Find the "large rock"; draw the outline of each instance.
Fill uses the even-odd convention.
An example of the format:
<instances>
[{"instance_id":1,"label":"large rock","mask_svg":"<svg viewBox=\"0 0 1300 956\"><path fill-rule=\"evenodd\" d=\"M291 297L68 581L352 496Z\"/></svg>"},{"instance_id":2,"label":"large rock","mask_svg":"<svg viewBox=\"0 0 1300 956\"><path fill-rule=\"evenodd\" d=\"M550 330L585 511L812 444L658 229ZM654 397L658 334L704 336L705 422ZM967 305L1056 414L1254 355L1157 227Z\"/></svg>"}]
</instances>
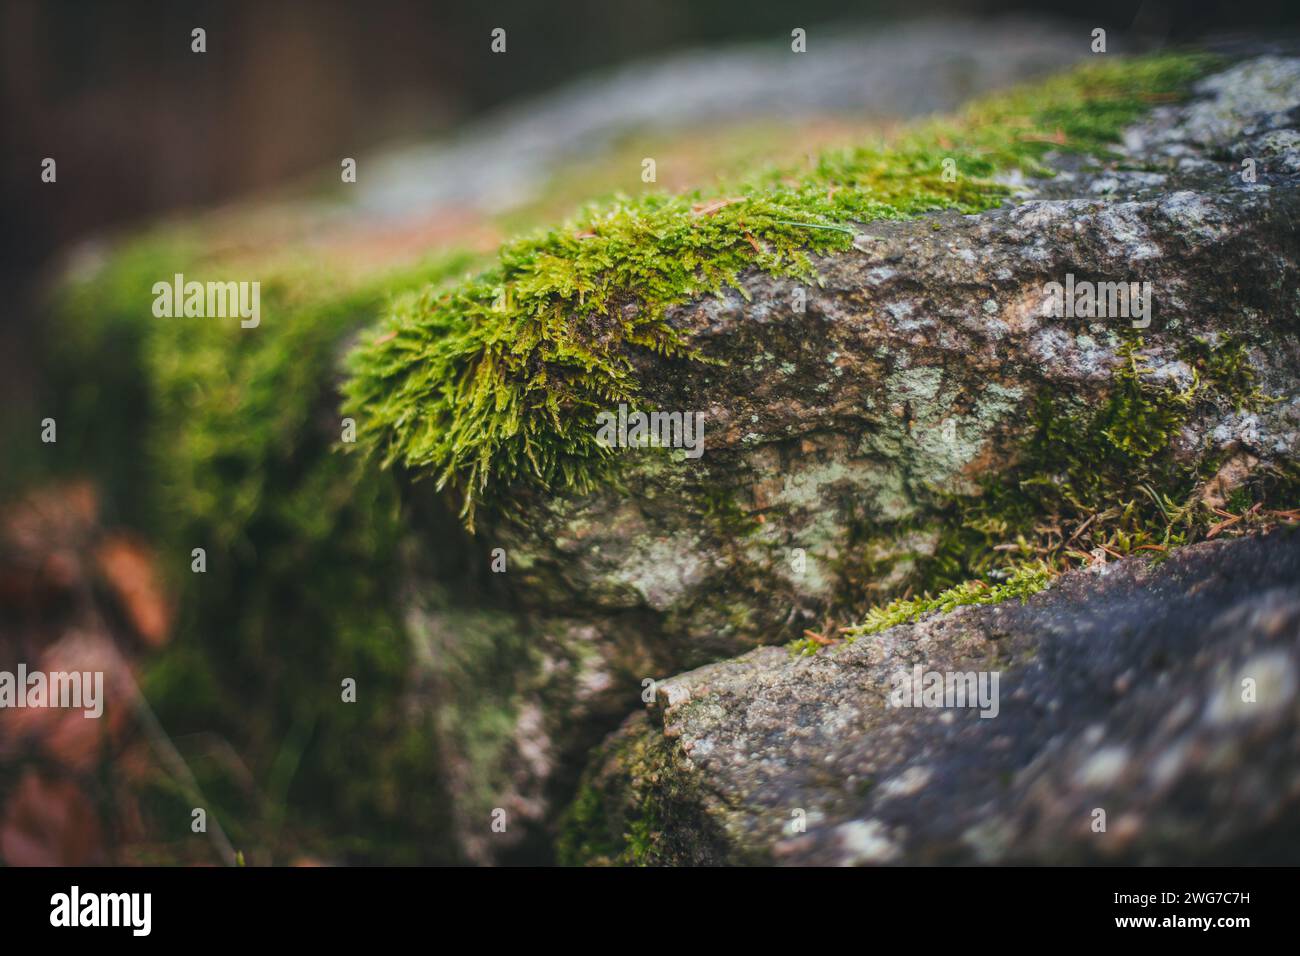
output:
<instances>
[{"instance_id":1,"label":"large rock","mask_svg":"<svg viewBox=\"0 0 1300 956\"><path fill-rule=\"evenodd\" d=\"M1191 545L1155 568L1139 557L1069 573L1025 603L962 607L802 658L768 647L660 683L653 708L632 718L611 738L584 782L563 844L572 862L856 864L897 863L1300 863L1300 535L1277 531L1266 536ZM998 674L997 693L965 707L906 707L895 692L918 667L923 672Z\"/></svg>"},{"instance_id":2,"label":"large rock","mask_svg":"<svg viewBox=\"0 0 1300 956\"><path fill-rule=\"evenodd\" d=\"M1197 403L1169 434L1174 459L1188 466L1222 458L1236 476L1293 462L1300 447L1300 302L1299 177L1300 60L1263 56L1226 68L1202 82L1191 104L1159 106L1129 133L1115 161L1057 159L1058 177L1019 184L1016 200L991 213L862 225L853 251L817 261L819 287L753 272L741 278L744 291L681 306L671 322L718 366L647 358L640 370L647 406L705 412L705 454L697 460L629 452L621 482L577 497L519 488L512 521L483 515L474 545L485 568L492 548L504 548L510 566L500 583L529 635L523 652L504 639L481 642L483 661L511 658L515 674L488 741L462 742L466 780L495 779L464 811L475 822L500 805L537 825L554 815L589 747L637 702L643 683L765 644L789 641L834 610L925 582L914 571L938 546L951 499L977 495L983 480L1015 468L1033 435L1040 399L1084 410L1097 407L1113 389L1131 320L1044 317L1045 286L1068 278L1152 283L1155 304L1139 350L1143 378L1178 392L1197 381L1186 351L1198 342L1238 342L1266 400L1252 412L1228 395ZM415 574L408 623L436 672L456 644L455 614L422 597L438 589ZM1255 182L1241 177L1245 158L1255 159ZM771 651L750 660L770 665L785 652Z\"/></svg>"},{"instance_id":3,"label":"large rock","mask_svg":"<svg viewBox=\"0 0 1300 956\"><path fill-rule=\"evenodd\" d=\"M648 406L705 412L705 454L694 462L644 454L629 465L626 484L572 499L537 493L520 501L525 521L485 528L481 539L513 555L511 584L525 602L549 610L570 606L614 636L635 629L655 656L690 665L751 644L796 636L837 594L839 565L861 525L922 527L946 494L972 493L977 479L1010 466L1035 424L1031 412L1040 396L1096 406L1121 359L1123 319L1058 319L1042 315L1046 283L1077 279L1151 282L1156 306L1141 350L1153 379L1190 382L1182 351L1197 338L1240 337L1272 403L1248 420L1227 404L1189 423L1178 441L1189 457L1234 445L1264 459L1292 459L1300 446L1300 341L1297 337L1297 136L1288 106L1300 106L1300 62L1263 59L1205 81L1206 101L1161 111L1130 134L1122 163L1085 165L1028 189L1015 205L977 217L949 215L862 227L856 252L819 261L822 287L807 289L807 311L792 309L798 283L757 274L745 277L744 292L681 307L672 318L702 352L727 364L713 366L659 361L644 368ZM1260 179L1243 183L1236 156L1255 156ZM809 552L805 573L792 572L790 555L798 547ZM905 547L924 551L924 535L911 534Z\"/></svg>"}]
</instances>

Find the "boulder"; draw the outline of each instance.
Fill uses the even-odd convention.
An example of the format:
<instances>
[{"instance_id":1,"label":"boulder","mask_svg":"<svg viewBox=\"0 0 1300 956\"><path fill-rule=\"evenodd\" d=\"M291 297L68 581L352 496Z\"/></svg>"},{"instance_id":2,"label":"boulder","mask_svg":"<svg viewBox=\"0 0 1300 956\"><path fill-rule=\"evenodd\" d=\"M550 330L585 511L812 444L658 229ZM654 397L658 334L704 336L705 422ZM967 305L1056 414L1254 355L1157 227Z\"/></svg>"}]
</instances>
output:
<instances>
[{"instance_id":1,"label":"boulder","mask_svg":"<svg viewBox=\"0 0 1300 956\"><path fill-rule=\"evenodd\" d=\"M804 657L767 647L659 683L653 707L632 717L607 741L584 780L561 844L570 862L838 865L877 864L1296 864L1300 854L1300 539L1293 531L1191 545L1156 565L1141 557L1069 572L1027 601L961 607ZM928 693L930 674L940 675L949 694ZM966 699L950 692L968 677Z\"/></svg>"}]
</instances>

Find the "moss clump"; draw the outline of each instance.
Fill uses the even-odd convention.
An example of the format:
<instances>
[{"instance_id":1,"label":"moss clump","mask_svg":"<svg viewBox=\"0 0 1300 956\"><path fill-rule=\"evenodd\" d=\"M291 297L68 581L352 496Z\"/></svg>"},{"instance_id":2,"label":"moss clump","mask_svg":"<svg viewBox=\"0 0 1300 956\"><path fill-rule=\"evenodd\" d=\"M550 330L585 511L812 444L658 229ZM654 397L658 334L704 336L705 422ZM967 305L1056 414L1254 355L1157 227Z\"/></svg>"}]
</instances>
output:
<instances>
[{"instance_id":1,"label":"moss clump","mask_svg":"<svg viewBox=\"0 0 1300 956\"><path fill-rule=\"evenodd\" d=\"M1257 410L1269 401L1258 387L1256 376L1248 358L1248 350L1244 341L1231 338L1222 338L1215 341L1198 337L1185 346L1180 357L1192 367L1195 376L1194 389L1200 389L1202 382L1208 383L1221 400L1241 409Z\"/></svg>"},{"instance_id":2,"label":"moss clump","mask_svg":"<svg viewBox=\"0 0 1300 956\"><path fill-rule=\"evenodd\" d=\"M1031 596L1047 587L1055 575L1054 568L1042 561L1015 568L1004 582L991 585L979 580L969 581L941 592L933 597L899 599L871 610L864 622L843 632L850 638L876 633L900 624L915 622L930 612L947 613L961 606L993 604L1012 599L1026 600Z\"/></svg>"},{"instance_id":3,"label":"moss clump","mask_svg":"<svg viewBox=\"0 0 1300 956\"><path fill-rule=\"evenodd\" d=\"M610 823L605 805L605 795L594 785L588 783L581 787L566 812L556 844L556 859L561 866L575 866L591 864L610 864L619 861L624 849L624 841L610 833Z\"/></svg>"},{"instance_id":4,"label":"moss clump","mask_svg":"<svg viewBox=\"0 0 1300 956\"><path fill-rule=\"evenodd\" d=\"M1109 392L1095 409L1043 395L1036 407L1036 427L1015 469L987 480L979 498L956 503L948 518L948 531L928 571L937 578L984 573L1025 560L1046 560L1058 568L1095 557L1098 551L1116 558L1142 550L1160 553L1199 538L1218 519L1198 501L1196 490L1221 465L1221 456L1207 448L1181 455L1174 448L1185 425L1197 415L1250 406L1260 400L1241 341L1225 339L1216 345L1193 340L1185 354L1193 366L1193 381L1183 389L1152 377L1144 359L1140 337L1122 342Z\"/></svg>"},{"instance_id":5,"label":"moss clump","mask_svg":"<svg viewBox=\"0 0 1300 956\"><path fill-rule=\"evenodd\" d=\"M582 491L600 476L612 453L596 442L593 418L598 410L620 401L635 402L639 390L632 357L641 349L680 359L698 359L664 317L669 307L733 286L745 268L815 280L811 256L849 248L855 222L909 218L940 209L975 213L998 205L1009 191L992 177L1012 170L1046 175L1042 157L1049 149L1100 154L1153 100L1178 93L1208 65L1201 56L1171 55L1094 65L975 105L954 120L926 123L885 144L828 152L804 167L763 170L743 181L677 195L652 194L590 207L562 226L508 243L490 269L446 292L426 292L406 298L353 356L345 406L385 466L398 462L461 493L464 517L472 527L475 504L518 479Z\"/></svg>"},{"instance_id":6,"label":"moss clump","mask_svg":"<svg viewBox=\"0 0 1300 956\"><path fill-rule=\"evenodd\" d=\"M673 865L715 865L750 861L736 859L718 818L706 808L710 801L695 785L694 776L672 744L659 733L652 733L645 718L641 715L605 742L599 755L590 762L575 797L562 819L556 843L557 859L561 865L640 866Z\"/></svg>"},{"instance_id":7,"label":"moss clump","mask_svg":"<svg viewBox=\"0 0 1300 956\"><path fill-rule=\"evenodd\" d=\"M59 440L47 462L55 475L94 475L105 498L116 506L114 519L149 528L155 523L154 496L142 492L152 481L151 464L144 451L154 412L150 371L146 366L145 349L150 332L152 285L178 272L188 272L200 259L200 244L193 234L173 231L165 235L141 238L116 250L108 261L80 270L61 286L51 307L54 320L43 328L42 354L46 357L50 382L43 402L59 423Z\"/></svg>"}]
</instances>

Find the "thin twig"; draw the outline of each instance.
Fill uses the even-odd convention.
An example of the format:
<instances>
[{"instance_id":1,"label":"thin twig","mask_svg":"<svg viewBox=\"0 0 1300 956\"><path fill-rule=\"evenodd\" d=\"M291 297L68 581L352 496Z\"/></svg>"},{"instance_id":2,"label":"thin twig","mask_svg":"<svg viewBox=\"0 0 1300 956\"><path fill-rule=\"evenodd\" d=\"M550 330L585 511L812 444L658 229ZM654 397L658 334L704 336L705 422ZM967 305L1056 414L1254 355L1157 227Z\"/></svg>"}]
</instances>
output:
<instances>
[{"instance_id":1,"label":"thin twig","mask_svg":"<svg viewBox=\"0 0 1300 956\"><path fill-rule=\"evenodd\" d=\"M175 778L179 779L188 791L188 796L198 805L206 808L210 806L189 767L162 727L123 656L123 672L130 685L135 701L137 713L152 747ZM214 814L209 814L211 829L206 831L218 854L225 864L232 867L240 864L237 854ZM113 631L100 609L95 595L83 579L79 583L83 598L102 633L111 635Z\"/></svg>"},{"instance_id":2,"label":"thin twig","mask_svg":"<svg viewBox=\"0 0 1300 956\"><path fill-rule=\"evenodd\" d=\"M841 226L801 222L784 220L770 220L774 223L794 226L806 228L830 230L842 232L848 235L852 236L856 235L855 231L846 227Z\"/></svg>"}]
</instances>

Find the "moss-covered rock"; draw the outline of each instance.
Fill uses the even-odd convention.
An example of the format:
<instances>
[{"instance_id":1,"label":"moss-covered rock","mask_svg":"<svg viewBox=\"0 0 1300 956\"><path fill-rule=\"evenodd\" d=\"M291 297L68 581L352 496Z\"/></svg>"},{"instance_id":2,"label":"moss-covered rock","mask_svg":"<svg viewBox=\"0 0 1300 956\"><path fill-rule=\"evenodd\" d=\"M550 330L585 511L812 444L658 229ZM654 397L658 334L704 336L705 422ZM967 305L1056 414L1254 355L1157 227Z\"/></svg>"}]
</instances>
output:
<instances>
[{"instance_id":1,"label":"moss-covered rock","mask_svg":"<svg viewBox=\"0 0 1300 956\"><path fill-rule=\"evenodd\" d=\"M822 206L804 221L838 227L799 246L810 259L764 260L796 240L784 228L760 235L739 202L712 206L705 195L622 206L507 249L498 269L446 295L409 301L355 356L347 409L364 420L379 455L407 469L410 501L478 500L474 541L482 564L500 547L509 567L499 580L528 633L539 681L521 694L509 766L533 768L514 777L518 803L542 822L555 812L600 723L634 705L647 682L760 645L805 637L821 647L891 596L950 588L990 573L997 580L1032 564L1036 587L1070 565L1143 551L1161 555L1228 522L1235 532L1295 504L1300 341L1296 340L1300 251L1291 225L1300 199L1284 167L1246 184L1225 157L1232 144L1194 134L1189 120L1226 89L1285 86L1287 71L1265 59L1228 68L1181 106L1151 87L1148 67L1107 73L1120 87L1061 81L1068 104L1021 94L972 111L949 137L960 163L962 132L983 142L981 176L1025 166L1054 178L987 180L965 195L980 214L924 190L943 179L920 175L916 207L867 210L881 163L917 155L874 151L843 188L863 192L840 217ZM597 442L596 411L618 405L705 413L704 456L695 459L668 448L606 449ZM1151 283L1151 316L1061 318L1043 314L1047 285L1067 278ZM1155 76L1183 78L1202 61L1163 61ZM1011 119L1037 107L1061 124L1039 118L1018 138ZM1018 144L1013 156L1000 163L993 132ZM1165 104L1127 128L1146 101ZM662 350L637 342L650 329ZM923 208L960 207L916 218Z\"/></svg>"},{"instance_id":2,"label":"moss-covered rock","mask_svg":"<svg viewBox=\"0 0 1300 956\"><path fill-rule=\"evenodd\" d=\"M827 152L801 167L765 169L737 182L675 195L654 194L589 208L567 224L506 244L496 265L467 282L407 299L354 356L348 403L385 464L397 462L457 489L471 525L476 503L524 481L555 491L587 491L611 456L591 425L596 412L621 402L651 400L637 363L651 357L717 360L693 347L667 310L707 295L721 297L724 290L752 298L741 273L751 269L778 278L819 281L809 255L845 251L855 242L856 224L909 220L944 210L972 214L997 207L1011 191L1006 178L1047 175L1043 157L1053 150L1079 156L1108 156L1123 129L1159 98L1181 95L1208 64L1206 58L1185 54L1107 62L979 102L952 121L929 122L883 145Z\"/></svg>"},{"instance_id":3,"label":"moss-covered rock","mask_svg":"<svg viewBox=\"0 0 1300 956\"><path fill-rule=\"evenodd\" d=\"M584 494L513 484L507 513L479 516L479 539L510 554L509 586L524 606L543 615L559 610L591 620L605 642L660 667L641 676L656 677L758 644L795 639L830 615L854 625L871 604L907 590L935 590L1037 559L1059 568L1102 553L1166 549L1204 534L1224 519L1207 487L1231 463L1253 462L1233 480L1238 506L1293 504L1297 400L1295 189L1286 174L1252 187L1213 160L1222 144L1176 140L1181 107L1166 106L1129 138L1177 144L1116 159L1074 161L1058 176L995 212L863 225L856 248L816 260L820 286L753 270L738 277L742 289L670 309L663 321L710 363L646 357L635 364L645 407L705 412L705 454L694 461L661 449L620 449L617 474ZM1150 327L1135 330L1130 319L1044 317L1044 286L1069 274L1101 280L1142 280L1156 289ZM1117 197L1075 198L1136 165L1163 170ZM1238 83L1254 83L1266 65L1235 67Z\"/></svg>"},{"instance_id":4,"label":"moss-covered rock","mask_svg":"<svg viewBox=\"0 0 1300 956\"><path fill-rule=\"evenodd\" d=\"M558 610L590 621L607 662L608 696L632 697L642 682L761 644L799 639L805 653L850 637L936 609L1035 592L1066 568L1143 553L1155 558L1201 538L1295 519L1300 369L1297 312L1296 180L1284 165L1269 166L1263 182L1243 182L1223 140L1196 138L1188 123L1206 103L1189 106L1165 105L1127 132L1120 159L1056 157L1062 171L994 211L861 226L855 248L815 260L820 285L754 270L740 274L741 290L667 310L665 323L711 363L646 358L635 362L644 407L706 411L706 454L694 461L655 450L622 450L611 480L579 495L511 485L510 514L479 515L478 536L512 556L511 590L538 618ZM1044 316L1045 288L1071 274L1094 281L1151 281L1152 319ZM1226 88L1274 88L1291 74L1274 60L1236 65L1202 88L1207 100ZM621 791L603 813L620 833L636 815ZM638 856L622 847L592 855L626 863ZM573 812L590 814L597 802L587 786ZM631 661L651 662L639 681ZM889 597L933 593L887 605Z\"/></svg>"}]
</instances>

